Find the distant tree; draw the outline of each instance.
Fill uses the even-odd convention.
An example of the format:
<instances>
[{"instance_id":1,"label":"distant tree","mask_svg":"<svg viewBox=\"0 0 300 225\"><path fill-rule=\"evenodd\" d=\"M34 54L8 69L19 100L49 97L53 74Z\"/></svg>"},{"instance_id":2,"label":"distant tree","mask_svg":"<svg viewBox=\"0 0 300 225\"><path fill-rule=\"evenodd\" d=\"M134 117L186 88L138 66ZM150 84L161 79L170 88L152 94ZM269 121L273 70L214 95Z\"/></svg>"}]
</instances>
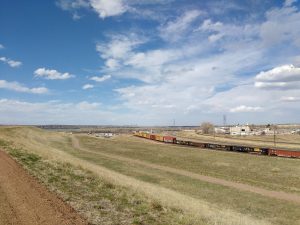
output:
<instances>
[{"instance_id":1,"label":"distant tree","mask_svg":"<svg viewBox=\"0 0 300 225\"><path fill-rule=\"evenodd\" d=\"M203 134L210 134L214 133L214 125L212 123L208 122L204 122L200 125L200 129L201 129Z\"/></svg>"},{"instance_id":2,"label":"distant tree","mask_svg":"<svg viewBox=\"0 0 300 225\"><path fill-rule=\"evenodd\" d=\"M253 131L255 129L255 125L254 124L250 124L252 125L249 125L250 130Z\"/></svg>"}]
</instances>

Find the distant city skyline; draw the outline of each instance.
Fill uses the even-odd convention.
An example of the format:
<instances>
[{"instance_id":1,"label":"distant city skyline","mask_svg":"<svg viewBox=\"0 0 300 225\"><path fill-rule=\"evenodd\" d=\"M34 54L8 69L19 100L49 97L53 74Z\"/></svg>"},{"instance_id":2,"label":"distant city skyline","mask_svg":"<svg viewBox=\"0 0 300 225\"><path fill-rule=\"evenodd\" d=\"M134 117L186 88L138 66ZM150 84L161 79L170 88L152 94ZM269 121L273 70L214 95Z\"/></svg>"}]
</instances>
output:
<instances>
[{"instance_id":1,"label":"distant city skyline","mask_svg":"<svg viewBox=\"0 0 300 225\"><path fill-rule=\"evenodd\" d=\"M276 1L246 1L140 0L85 0L25 1L3 0L0 4L0 124L42 124L119 125L172 126L176 120L176 125L198 125L205 121L217 124L247 124L300 123L300 2L296 0Z\"/></svg>"}]
</instances>

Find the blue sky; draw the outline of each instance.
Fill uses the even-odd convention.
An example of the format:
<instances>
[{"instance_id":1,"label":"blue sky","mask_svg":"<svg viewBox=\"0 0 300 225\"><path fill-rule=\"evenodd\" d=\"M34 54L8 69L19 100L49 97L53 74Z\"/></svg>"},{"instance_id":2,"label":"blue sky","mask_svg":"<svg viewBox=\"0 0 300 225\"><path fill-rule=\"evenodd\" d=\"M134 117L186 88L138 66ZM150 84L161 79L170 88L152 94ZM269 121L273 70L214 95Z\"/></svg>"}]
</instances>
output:
<instances>
[{"instance_id":1,"label":"blue sky","mask_svg":"<svg viewBox=\"0 0 300 225\"><path fill-rule=\"evenodd\" d=\"M89 0L23 1L3 0L0 4L0 124L93 124L116 125L172 125L175 118L177 125L197 125L204 121L210 121L221 125L224 113L229 123L300 123L300 2L294 0L278 1L206 1L184 0Z\"/></svg>"}]
</instances>

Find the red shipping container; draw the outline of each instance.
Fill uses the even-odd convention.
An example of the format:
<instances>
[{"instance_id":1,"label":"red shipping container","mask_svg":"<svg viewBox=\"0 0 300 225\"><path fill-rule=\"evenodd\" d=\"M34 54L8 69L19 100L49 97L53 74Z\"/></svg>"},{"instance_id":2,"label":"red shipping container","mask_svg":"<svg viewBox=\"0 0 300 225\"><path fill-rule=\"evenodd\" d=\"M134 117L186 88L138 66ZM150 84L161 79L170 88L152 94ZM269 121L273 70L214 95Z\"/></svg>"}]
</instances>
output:
<instances>
[{"instance_id":1,"label":"red shipping container","mask_svg":"<svg viewBox=\"0 0 300 225\"><path fill-rule=\"evenodd\" d=\"M164 136L163 138L164 142L173 143L176 141L176 138L171 136Z\"/></svg>"},{"instance_id":2,"label":"red shipping container","mask_svg":"<svg viewBox=\"0 0 300 225\"><path fill-rule=\"evenodd\" d=\"M270 149L269 151L269 155L271 155L283 157L287 157L300 158L300 151L283 150L275 149Z\"/></svg>"},{"instance_id":3,"label":"red shipping container","mask_svg":"<svg viewBox=\"0 0 300 225\"><path fill-rule=\"evenodd\" d=\"M153 135L150 135L150 139L153 140L155 140L155 135L151 134Z\"/></svg>"}]
</instances>

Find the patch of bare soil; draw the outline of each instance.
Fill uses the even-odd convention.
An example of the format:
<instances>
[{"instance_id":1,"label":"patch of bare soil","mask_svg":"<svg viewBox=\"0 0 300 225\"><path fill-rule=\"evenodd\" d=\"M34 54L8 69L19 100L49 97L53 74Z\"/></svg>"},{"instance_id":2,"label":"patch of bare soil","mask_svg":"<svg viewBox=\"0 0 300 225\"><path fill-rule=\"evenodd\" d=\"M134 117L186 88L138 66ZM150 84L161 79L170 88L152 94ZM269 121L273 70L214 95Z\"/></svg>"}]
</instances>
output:
<instances>
[{"instance_id":1,"label":"patch of bare soil","mask_svg":"<svg viewBox=\"0 0 300 225\"><path fill-rule=\"evenodd\" d=\"M34 178L27 173L17 162L4 152L0 150L0 225L80 225L87 225L88 223L75 212L74 209L69 206L65 203L53 193L50 192Z\"/></svg>"}]
</instances>

